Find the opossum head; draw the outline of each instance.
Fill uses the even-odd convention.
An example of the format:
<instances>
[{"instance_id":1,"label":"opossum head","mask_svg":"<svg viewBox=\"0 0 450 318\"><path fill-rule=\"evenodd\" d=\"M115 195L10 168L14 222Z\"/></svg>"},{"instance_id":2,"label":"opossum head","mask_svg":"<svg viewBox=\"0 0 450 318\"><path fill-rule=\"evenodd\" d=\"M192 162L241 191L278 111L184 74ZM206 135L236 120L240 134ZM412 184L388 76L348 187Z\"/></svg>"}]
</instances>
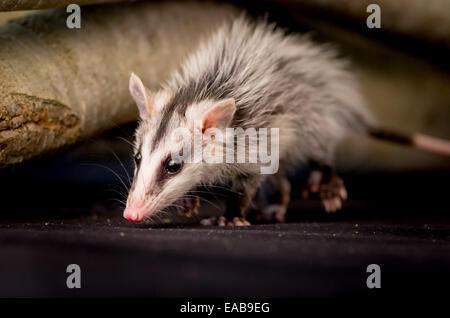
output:
<instances>
[{"instance_id":1,"label":"opossum head","mask_svg":"<svg viewBox=\"0 0 450 318\"><path fill-rule=\"evenodd\" d=\"M124 217L130 221L139 222L151 215L162 210L187 194L198 185L211 182L221 177L225 166L205 162L195 157L195 147L200 145L203 150L207 143L214 147L215 138L203 138L206 133L212 129L223 130L230 125L236 109L235 103L233 99L197 101L185 106L183 100L176 99L176 92L172 92L166 89L154 94L144 86L142 82L136 75L132 74L130 80L130 92L138 107L140 120L135 135L134 157L135 169L133 181L128 196ZM200 144L193 139L200 138Z\"/></svg>"}]
</instances>

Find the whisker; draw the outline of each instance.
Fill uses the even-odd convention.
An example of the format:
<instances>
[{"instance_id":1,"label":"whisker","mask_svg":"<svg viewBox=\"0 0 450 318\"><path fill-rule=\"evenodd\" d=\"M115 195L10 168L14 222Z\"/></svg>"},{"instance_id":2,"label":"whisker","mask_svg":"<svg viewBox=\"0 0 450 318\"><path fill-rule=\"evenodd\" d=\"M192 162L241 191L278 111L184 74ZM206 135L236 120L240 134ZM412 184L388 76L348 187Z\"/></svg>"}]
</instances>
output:
<instances>
[{"instance_id":1,"label":"whisker","mask_svg":"<svg viewBox=\"0 0 450 318\"><path fill-rule=\"evenodd\" d=\"M94 163L83 163L80 165L88 165L100 167L105 169L109 171L115 175L119 180L123 186L124 186L126 191L128 192L128 189L126 185L122 179L119 174L112 169L106 166L100 164Z\"/></svg>"},{"instance_id":2,"label":"whisker","mask_svg":"<svg viewBox=\"0 0 450 318\"><path fill-rule=\"evenodd\" d=\"M124 193L115 189L107 189L107 191L110 191L115 193L118 194L125 199L127 199L127 195Z\"/></svg>"},{"instance_id":3,"label":"whisker","mask_svg":"<svg viewBox=\"0 0 450 318\"><path fill-rule=\"evenodd\" d=\"M132 143L130 140L129 140L123 137L119 136L116 137L121 140L126 142L127 143L131 146L134 147L133 141Z\"/></svg>"},{"instance_id":4,"label":"whisker","mask_svg":"<svg viewBox=\"0 0 450 318\"><path fill-rule=\"evenodd\" d=\"M210 191L193 190L192 191L192 192L206 194L212 195L214 198L214 199L218 200L219 199L215 196L220 195L222 197L226 198L230 198L230 194L216 193L218 192Z\"/></svg>"},{"instance_id":5,"label":"whisker","mask_svg":"<svg viewBox=\"0 0 450 318\"><path fill-rule=\"evenodd\" d=\"M186 194L181 198L186 198L190 197L199 198L199 200L202 200L209 204L210 204L215 208L219 210L219 207L211 201L206 199L199 196Z\"/></svg>"},{"instance_id":6,"label":"whisker","mask_svg":"<svg viewBox=\"0 0 450 318\"><path fill-rule=\"evenodd\" d=\"M130 138L133 137L131 136L121 127L122 126L116 123L114 121L113 124L115 127L113 128L118 128L123 134Z\"/></svg>"},{"instance_id":7,"label":"whisker","mask_svg":"<svg viewBox=\"0 0 450 318\"><path fill-rule=\"evenodd\" d=\"M110 200L120 203L125 207L126 206L126 202L122 200L115 198L111 198L107 200Z\"/></svg>"},{"instance_id":8,"label":"whisker","mask_svg":"<svg viewBox=\"0 0 450 318\"><path fill-rule=\"evenodd\" d=\"M128 182L131 186L131 179L129 174L127 170L122 162L115 152L112 149L111 151L112 153L119 162L122 167L124 170L126 174L128 179Z\"/></svg>"},{"instance_id":9,"label":"whisker","mask_svg":"<svg viewBox=\"0 0 450 318\"><path fill-rule=\"evenodd\" d=\"M235 193L237 192L228 187L216 185L210 184L209 185L203 184L202 187L209 188L215 188L225 190L229 192Z\"/></svg>"}]
</instances>

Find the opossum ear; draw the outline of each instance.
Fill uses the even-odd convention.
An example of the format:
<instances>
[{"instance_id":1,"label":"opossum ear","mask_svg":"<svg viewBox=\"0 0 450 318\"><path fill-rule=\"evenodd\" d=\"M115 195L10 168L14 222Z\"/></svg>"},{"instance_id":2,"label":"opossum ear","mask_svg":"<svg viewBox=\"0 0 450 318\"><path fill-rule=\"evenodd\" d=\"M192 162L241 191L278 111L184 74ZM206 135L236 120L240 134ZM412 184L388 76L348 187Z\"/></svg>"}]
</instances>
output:
<instances>
[{"instance_id":1,"label":"opossum ear","mask_svg":"<svg viewBox=\"0 0 450 318\"><path fill-rule=\"evenodd\" d=\"M202 132L209 128L215 128L224 129L230 125L236 110L235 100L232 98L228 98L230 99L225 99L218 102L205 114L202 120Z\"/></svg>"},{"instance_id":2,"label":"opossum ear","mask_svg":"<svg viewBox=\"0 0 450 318\"><path fill-rule=\"evenodd\" d=\"M153 95L150 90L145 87L139 77L133 73L130 75L129 88L130 92L138 107L140 116L141 118L145 118L150 116L153 108L154 99Z\"/></svg>"}]
</instances>

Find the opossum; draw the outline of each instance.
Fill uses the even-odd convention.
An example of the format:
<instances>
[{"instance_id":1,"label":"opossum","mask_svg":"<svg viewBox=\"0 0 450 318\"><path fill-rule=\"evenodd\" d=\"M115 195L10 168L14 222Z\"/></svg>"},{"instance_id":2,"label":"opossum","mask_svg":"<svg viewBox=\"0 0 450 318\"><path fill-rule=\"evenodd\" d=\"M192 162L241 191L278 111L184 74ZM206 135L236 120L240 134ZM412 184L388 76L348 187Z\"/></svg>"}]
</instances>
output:
<instances>
[{"instance_id":1,"label":"opossum","mask_svg":"<svg viewBox=\"0 0 450 318\"><path fill-rule=\"evenodd\" d=\"M190 201L190 192L200 185L229 184L236 198L228 203L224 217L210 219L207 223L221 225L248 225L246 214L253 197L264 181L269 180L280 190L280 202L268 210L276 221L283 222L290 190L285 174L303 164L311 164L311 173L305 195L319 194L326 211L332 212L340 209L347 195L344 185L333 169L333 156L336 145L348 130L419 147L450 155L450 142L421 135L401 135L381 128L367 108L345 59L341 59L331 46L315 44L307 35L289 34L264 20L253 21L244 15L217 29L186 61L156 93L151 92L133 72L128 87L138 107L140 120L135 133L134 157L135 171L123 217L131 221L139 222L182 199ZM223 132L226 128L242 128L241 133L250 128L278 128L278 141L276 146L279 156L279 167L275 174L261 174L262 163L236 162L210 163L175 160L173 154L182 152L186 141L174 141L170 134L181 126L189 133L188 141L194 138L196 121L201 135L211 127ZM210 139L202 142L203 147L223 145L223 140ZM247 159L253 150L246 150ZM194 209L198 204L198 199L194 199ZM231 141L234 148L237 139Z\"/></svg>"}]
</instances>

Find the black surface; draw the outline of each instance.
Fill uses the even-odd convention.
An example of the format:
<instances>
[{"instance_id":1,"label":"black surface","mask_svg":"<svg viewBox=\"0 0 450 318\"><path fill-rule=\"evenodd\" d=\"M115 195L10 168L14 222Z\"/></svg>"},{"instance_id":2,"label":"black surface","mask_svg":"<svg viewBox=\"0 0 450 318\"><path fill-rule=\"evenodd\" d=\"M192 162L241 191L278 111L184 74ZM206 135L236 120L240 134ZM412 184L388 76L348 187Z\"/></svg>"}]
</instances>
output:
<instances>
[{"instance_id":1,"label":"black surface","mask_svg":"<svg viewBox=\"0 0 450 318\"><path fill-rule=\"evenodd\" d=\"M2 205L0 227L0 297L91 297L125 296L154 297L278 297L409 296L444 296L450 281L448 271L450 263L450 228L448 202L448 187L445 183L450 177L450 171L395 173L343 173L350 197L343 210L333 215L324 213L318 201L299 199L304 174L300 173L294 180L293 192L287 224L254 225L247 228L220 228L191 225L180 227L150 227L131 224L121 218L122 208L112 200L120 198L111 190L119 185L113 173L100 167L85 164L86 154L79 148L66 155L2 172L1 179ZM66 266L73 263L80 265L82 272L82 289L71 290L66 287ZM366 288L367 266L374 263L380 265L382 272L381 289L373 290ZM119 172L123 167L108 160L108 154L96 158L102 165ZM124 166L131 167L126 160Z\"/></svg>"},{"instance_id":2,"label":"black surface","mask_svg":"<svg viewBox=\"0 0 450 318\"><path fill-rule=\"evenodd\" d=\"M129 296L152 297L301 297L383 295L430 295L448 286L449 251L448 240L448 226L436 225L428 226L420 225L354 224L349 222L305 223L274 225L256 225L249 228L168 228L152 229L136 228L113 219L110 223L87 218L63 222L3 224L0 234L1 245L1 282L0 295L9 297L50 296ZM69 291L66 286L66 266L73 263L80 265L82 270L82 289ZM366 286L366 267L373 263L380 264L382 271L382 289L370 291Z\"/></svg>"}]
</instances>

